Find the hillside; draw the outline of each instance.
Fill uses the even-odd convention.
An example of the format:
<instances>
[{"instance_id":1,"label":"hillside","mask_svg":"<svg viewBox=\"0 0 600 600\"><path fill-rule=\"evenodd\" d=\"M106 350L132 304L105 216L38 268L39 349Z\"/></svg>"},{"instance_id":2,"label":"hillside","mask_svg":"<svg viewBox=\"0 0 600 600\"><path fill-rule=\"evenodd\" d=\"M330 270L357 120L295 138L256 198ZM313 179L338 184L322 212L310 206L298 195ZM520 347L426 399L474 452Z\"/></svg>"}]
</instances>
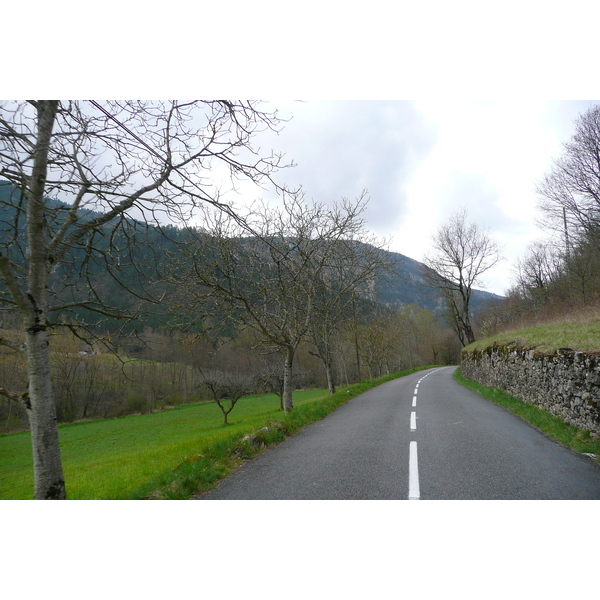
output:
<instances>
[{"instance_id":1,"label":"hillside","mask_svg":"<svg viewBox=\"0 0 600 600\"><path fill-rule=\"evenodd\" d=\"M137 293L143 297L145 282L157 277L157 272L161 270L161 259L172 246L184 239L184 231L171 226L167 227L168 237L159 229L129 220L128 225L143 242L134 253L126 251L118 255L114 250L110 253L112 269ZM428 268L418 261L398 253L388 252L387 256L395 265L394 271L376 281L374 287L374 295L370 299L388 306L401 306L415 303L439 315L443 309L443 300L440 293L426 285L423 273ZM85 252L84 248L73 250L66 264L59 265L54 274L54 279L66 285L71 295L75 289L81 297L88 294L89 284L114 306L124 308L129 299L114 278L107 274L104 260L94 260L89 263L91 278L82 282L80 268ZM6 245L6 236L14 222L16 212L15 204L19 202L19 193L9 182L0 181L0 205L2 209L0 220L0 245ZM475 314L487 303L501 297L484 291L474 290L472 298L472 309ZM59 227L66 213L63 209L66 205L54 200L47 200L53 210L53 218L49 223L51 229ZM107 227L107 234L95 243L98 252L103 252L110 240L114 242ZM77 309L78 316L90 320L94 315L82 309ZM93 212L81 217L83 221L95 217ZM19 228L23 236L24 218L20 217ZM163 319L158 313L156 324Z\"/></svg>"},{"instance_id":2,"label":"hillside","mask_svg":"<svg viewBox=\"0 0 600 600\"><path fill-rule=\"evenodd\" d=\"M443 299L440 293L427 285L425 280L424 273L428 268L422 263L399 253L390 252L389 256L397 265L396 273L386 276L379 281L377 288L377 297L380 302L390 305L406 305L414 303L439 315L443 310ZM474 290L472 297L472 307L473 313L477 313L484 305L492 301L499 300L500 296L486 291Z\"/></svg>"}]
</instances>

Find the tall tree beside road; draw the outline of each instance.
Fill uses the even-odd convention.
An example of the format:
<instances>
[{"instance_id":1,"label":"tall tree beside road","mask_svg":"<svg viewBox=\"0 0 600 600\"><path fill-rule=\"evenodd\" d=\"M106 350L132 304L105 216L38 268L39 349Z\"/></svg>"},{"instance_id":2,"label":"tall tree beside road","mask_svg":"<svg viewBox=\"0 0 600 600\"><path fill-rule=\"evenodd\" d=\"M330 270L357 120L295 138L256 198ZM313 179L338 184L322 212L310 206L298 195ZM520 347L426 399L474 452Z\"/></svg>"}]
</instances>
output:
<instances>
[{"instance_id":1,"label":"tall tree beside road","mask_svg":"<svg viewBox=\"0 0 600 600\"><path fill-rule=\"evenodd\" d=\"M133 317L136 312L115 310L96 287L89 265L98 263L112 278L119 279L119 260L125 253L135 266L135 251L145 224L177 223L189 217L197 206L210 204L235 216L233 210L221 198L217 186L205 178L208 171L224 183L248 179L258 184L273 183L272 174L283 165L281 155L261 155L252 145L254 134L265 129L277 129L280 123L275 113L265 112L254 102L232 101L158 102L32 101L27 103L8 101L0 104L0 178L11 182L20 192L5 202L0 219L0 303L5 310L18 311L22 319L22 340L18 343L0 339L0 344L27 355L28 390L0 389L0 394L24 405L31 425L36 499L62 499L67 497L60 454L54 394L50 374L50 336L57 326L71 325L68 312L79 307L107 317ZM75 254L81 265L66 284L53 275L61 265L75 264ZM152 286L145 286L144 301L152 301Z\"/></svg>"},{"instance_id":2,"label":"tall tree beside road","mask_svg":"<svg viewBox=\"0 0 600 600\"><path fill-rule=\"evenodd\" d=\"M434 252L424 258L424 262L428 268L423 274L430 285L440 290L445 301L451 323L463 347L476 340L471 323L470 304L474 285L482 285L481 277L502 259L501 252L497 244L476 224L467 222L466 210L462 209L451 217L448 223L440 227L432 239Z\"/></svg>"},{"instance_id":3,"label":"tall tree beside road","mask_svg":"<svg viewBox=\"0 0 600 600\"><path fill-rule=\"evenodd\" d=\"M600 106L596 105L580 116L575 123L575 132L569 142L563 143L563 152L537 187L537 191L540 197L540 207L544 215L545 224L565 236L565 255L569 252L569 244L576 240L569 240L569 232L577 238L584 233L588 241L593 240L600 249Z\"/></svg>"},{"instance_id":4,"label":"tall tree beside road","mask_svg":"<svg viewBox=\"0 0 600 600\"><path fill-rule=\"evenodd\" d=\"M375 281L385 273L393 269L393 262L385 251L387 243L367 233L364 221L361 216L367 205L366 192L363 192L354 205L343 198L342 209L351 216L343 238L334 240L330 252L331 256L321 274L316 280L317 288L309 331L314 348L311 353L319 358L325 370L329 392L335 394L336 388L333 366L335 339L342 322L350 316L356 295L366 298L373 296Z\"/></svg>"}]
</instances>

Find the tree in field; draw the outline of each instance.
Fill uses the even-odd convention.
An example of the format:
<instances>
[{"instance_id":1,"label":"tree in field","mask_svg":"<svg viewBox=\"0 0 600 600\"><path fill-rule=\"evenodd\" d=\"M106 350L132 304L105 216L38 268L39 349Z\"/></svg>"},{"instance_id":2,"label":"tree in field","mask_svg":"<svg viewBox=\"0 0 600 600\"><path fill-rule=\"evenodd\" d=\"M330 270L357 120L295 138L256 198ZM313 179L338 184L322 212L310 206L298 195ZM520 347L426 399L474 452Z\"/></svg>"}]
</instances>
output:
<instances>
[{"instance_id":1,"label":"tree in field","mask_svg":"<svg viewBox=\"0 0 600 600\"><path fill-rule=\"evenodd\" d=\"M201 374L201 385L209 390L215 402L218 406L223 414L224 420L224 424L228 425L228 416L234 408L239 399L254 392L255 390L255 376L238 372L214 370L203 370Z\"/></svg>"},{"instance_id":2,"label":"tree in field","mask_svg":"<svg viewBox=\"0 0 600 600\"><path fill-rule=\"evenodd\" d=\"M235 216L233 210L221 200L219 185L248 179L259 184L274 183L271 176L282 164L280 155L260 156L251 141L258 131L279 127L277 115L263 110L256 103L241 101L150 102L43 101L0 103L0 179L11 183L11 194L2 196L0 219L0 303L6 309L19 312L22 320L22 338L17 342L1 339L0 343L27 356L28 390L11 390L0 387L0 394L24 405L30 422L33 450L35 493L36 499L60 499L66 496L59 444L55 402L50 369L50 337L57 327L69 326L75 331L82 314L136 319L141 303L157 302L156 291L163 293L149 266L155 248L140 246L151 225L179 222L189 217L197 206L210 204ZM121 299L134 293L135 302L124 306ZM108 297L110 286L121 290ZM216 181L206 178L210 172Z\"/></svg>"},{"instance_id":3,"label":"tree in field","mask_svg":"<svg viewBox=\"0 0 600 600\"><path fill-rule=\"evenodd\" d=\"M448 223L440 227L432 239L434 252L425 257L424 262L427 268L424 273L427 282L441 292L445 302L451 324L458 336L462 345L466 346L476 340L471 323L470 304L474 285L482 285L481 277L501 260L501 252L497 244L476 224L467 222L467 210L463 209L451 217Z\"/></svg>"},{"instance_id":4,"label":"tree in field","mask_svg":"<svg viewBox=\"0 0 600 600\"><path fill-rule=\"evenodd\" d=\"M343 203L330 208L318 203L307 204L301 196L285 194L280 208L274 209L264 206L254 208L248 218L256 235L245 238L237 223L222 213L207 215L203 230L190 233L193 237L184 253L176 257L172 271L173 282L182 290L183 305L190 311L194 321L196 313L203 320L207 312L235 330L252 329L259 335L263 346L279 352L283 356L284 408L286 414L293 409L292 392L292 376L293 360L299 345L310 329L318 296L323 292L322 283L327 280L326 272L335 254L336 244L353 231L354 222L360 212L356 207L360 204Z\"/></svg>"},{"instance_id":5,"label":"tree in field","mask_svg":"<svg viewBox=\"0 0 600 600\"><path fill-rule=\"evenodd\" d=\"M272 393L277 395L279 399L279 407L281 411L285 410L284 405L284 388L283 369L265 369L256 377L257 384L260 389L269 393Z\"/></svg>"}]
</instances>

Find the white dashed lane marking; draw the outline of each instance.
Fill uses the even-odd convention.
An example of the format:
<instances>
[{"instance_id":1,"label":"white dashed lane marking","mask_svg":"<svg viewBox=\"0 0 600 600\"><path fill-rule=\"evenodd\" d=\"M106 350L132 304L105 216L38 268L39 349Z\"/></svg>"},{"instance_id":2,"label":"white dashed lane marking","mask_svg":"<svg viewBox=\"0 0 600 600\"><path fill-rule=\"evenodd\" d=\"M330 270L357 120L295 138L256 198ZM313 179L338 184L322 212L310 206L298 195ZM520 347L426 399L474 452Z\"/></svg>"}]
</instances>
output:
<instances>
[{"instance_id":1,"label":"white dashed lane marking","mask_svg":"<svg viewBox=\"0 0 600 600\"><path fill-rule=\"evenodd\" d=\"M409 489L408 500L419 500L420 498L419 478L418 469L417 442L411 440L409 450Z\"/></svg>"},{"instance_id":2,"label":"white dashed lane marking","mask_svg":"<svg viewBox=\"0 0 600 600\"><path fill-rule=\"evenodd\" d=\"M413 411L411 414L410 426L412 432L416 430L416 412Z\"/></svg>"},{"instance_id":3,"label":"white dashed lane marking","mask_svg":"<svg viewBox=\"0 0 600 600\"><path fill-rule=\"evenodd\" d=\"M420 494L417 449L417 441L411 441L409 448L409 489L408 500L420 500ZM439 369L435 369L422 377L416 384L412 401L412 407L416 408L418 389L421 382L431 374ZM411 432L416 431L416 411L411 411L410 426Z\"/></svg>"}]
</instances>

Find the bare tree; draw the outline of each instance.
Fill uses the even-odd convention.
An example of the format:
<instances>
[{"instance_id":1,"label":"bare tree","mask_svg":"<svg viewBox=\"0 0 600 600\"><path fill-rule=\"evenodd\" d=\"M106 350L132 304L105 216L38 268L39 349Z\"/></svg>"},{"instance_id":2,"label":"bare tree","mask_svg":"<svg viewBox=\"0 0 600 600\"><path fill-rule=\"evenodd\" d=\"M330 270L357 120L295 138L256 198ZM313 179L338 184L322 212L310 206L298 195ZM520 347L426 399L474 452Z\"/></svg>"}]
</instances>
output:
<instances>
[{"instance_id":1,"label":"bare tree","mask_svg":"<svg viewBox=\"0 0 600 600\"><path fill-rule=\"evenodd\" d=\"M551 288L560 280L564 273L564 254L553 244L549 242L538 241L529 245L524 256L519 259L517 265L517 284L525 296L531 301L533 309L538 311L546 305Z\"/></svg>"},{"instance_id":2,"label":"bare tree","mask_svg":"<svg viewBox=\"0 0 600 600\"><path fill-rule=\"evenodd\" d=\"M284 411L284 390L283 369L278 369L274 370L268 369L270 370L265 370L256 376L256 380L257 384L260 389L277 395L279 399L279 404L280 410Z\"/></svg>"},{"instance_id":3,"label":"bare tree","mask_svg":"<svg viewBox=\"0 0 600 600\"><path fill-rule=\"evenodd\" d=\"M330 249L331 256L321 273L315 280L317 287L313 304L314 308L310 321L310 337L314 346L312 354L319 358L325 370L329 391L332 395L337 390L333 370L333 364L335 337L341 323L351 312L357 295L366 298L373 298L377 279L385 272L391 270L392 266L389 254L385 252L387 242L378 239L366 232L365 223L361 216L367 205L366 190L361 195L353 205L346 200L342 200L344 209L351 217L343 239L335 240Z\"/></svg>"},{"instance_id":4,"label":"bare tree","mask_svg":"<svg viewBox=\"0 0 600 600\"><path fill-rule=\"evenodd\" d=\"M293 409L292 392L292 372L294 356L302 339L307 335L325 274L332 261L337 243L350 233L359 212L353 204L345 202L330 208L318 203L307 204L300 195L284 195L281 208L272 209L264 205L254 209L251 216L255 237L243 237L235 222L220 213L208 214L204 230L195 233L186 255L177 256L172 271L173 281L185 290L182 302L192 314L192 320L204 319L208 311L237 329L250 328L257 332L264 345L278 350L284 356L284 409L287 413Z\"/></svg>"},{"instance_id":5,"label":"bare tree","mask_svg":"<svg viewBox=\"0 0 600 600\"><path fill-rule=\"evenodd\" d=\"M273 183L272 175L282 164L280 155L261 156L251 143L256 133L267 128L275 129L281 124L275 113L263 111L257 103L237 101L149 102L42 101L5 102L0 105L0 178L10 181L16 191L4 202L0 223L0 303L9 309L19 311L23 321L21 342L0 341L6 346L26 354L28 370L28 391L0 389L0 394L25 406L31 427L34 462L35 499L60 499L66 496L59 444L54 394L51 381L49 339L54 328L67 322L68 311L82 309L108 317L136 317L136 307L123 311L109 305L91 273L93 265L114 280L119 281L119 259L126 255L142 287L137 290L138 301L155 301L153 285L143 285L147 274L137 252L139 237L145 226L182 221L191 216L196 206L208 203L237 218L232 208L222 200L218 187L249 179L260 184ZM66 266L69 276L77 275L77 282L53 279L57 269Z\"/></svg>"},{"instance_id":6,"label":"bare tree","mask_svg":"<svg viewBox=\"0 0 600 600\"><path fill-rule=\"evenodd\" d=\"M566 266L569 278L569 286L573 296L580 299L583 306L587 304L594 293L598 291L599 285L600 263L600 257L598 240L588 241L588 235L578 240L578 243L569 253L566 260Z\"/></svg>"},{"instance_id":7,"label":"bare tree","mask_svg":"<svg viewBox=\"0 0 600 600\"><path fill-rule=\"evenodd\" d=\"M224 420L224 424L228 425L228 416L234 408L239 399L256 391L254 387L255 376L238 372L214 370L203 370L200 375L202 384L205 387L211 392L213 399L220 409L223 414Z\"/></svg>"},{"instance_id":8,"label":"bare tree","mask_svg":"<svg viewBox=\"0 0 600 600\"><path fill-rule=\"evenodd\" d=\"M577 236L582 232L599 240L597 234L600 230L600 106L596 105L580 116L575 123L575 132L569 142L564 143L562 155L555 160L551 169L536 188L540 198L540 208L544 216L543 224L565 235L565 253L568 253L569 234Z\"/></svg>"},{"instance_id":9,"label":"bare tree","mask_svg":"<svg viewBox=\"0 0 600 600\"><path fill-rule=\"evenodd\" d=\"M462 209L450 218L448 223L440 227L433 239L434 253L426 256L424 262L428 268L423 274L430 285L440 290L445 301L451 323L463 347L476 340L471 323L470 304L474 285L483 285L481 277L501 260L501 253L497 244L476 224L467 222L466 209Z\"/></svg>"}]
</instances>

